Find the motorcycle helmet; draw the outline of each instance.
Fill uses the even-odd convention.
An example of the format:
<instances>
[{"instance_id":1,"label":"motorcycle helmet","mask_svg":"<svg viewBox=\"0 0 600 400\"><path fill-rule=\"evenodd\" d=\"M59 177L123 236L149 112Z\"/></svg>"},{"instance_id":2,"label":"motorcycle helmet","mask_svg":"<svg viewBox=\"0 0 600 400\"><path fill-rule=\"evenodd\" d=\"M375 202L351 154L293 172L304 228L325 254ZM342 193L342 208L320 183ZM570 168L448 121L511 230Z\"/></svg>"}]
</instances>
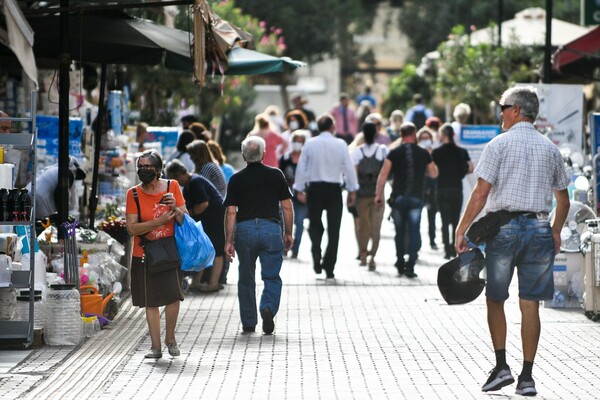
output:
<instances>
[{"instance_id":1,"label":"motorcycle helmet","mask_svg":"<svg viewBox=\"0 0 600 400\"><path fill-rule=\"evenodd\" d=\"M481 293L485 285L485 280L479 277L480 273L485 266L485 258L481 251L477 248L473 248L446 263L439 268L437 281L438 287L443 298L449 305L464 304L468 303L476 299Z\"/></svg>"}]
</instances>

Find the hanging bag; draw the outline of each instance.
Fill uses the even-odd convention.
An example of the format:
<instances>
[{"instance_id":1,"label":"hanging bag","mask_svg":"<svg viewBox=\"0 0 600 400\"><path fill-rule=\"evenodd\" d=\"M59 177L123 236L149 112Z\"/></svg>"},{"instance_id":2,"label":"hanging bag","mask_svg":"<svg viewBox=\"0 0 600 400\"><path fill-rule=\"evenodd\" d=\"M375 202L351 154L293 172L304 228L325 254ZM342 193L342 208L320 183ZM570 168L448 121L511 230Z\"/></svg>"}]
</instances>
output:
<instances>
[{"instance_id":1,"label":"hanging bag","mask_svg":"<svg viewBox=\"0 0 600 400\"><path fill-rule=\"evenodd\" d=\"M181 269L185 271L190 271L197 272L212 266L216 253L213 245L203 228L201 221L195 222L191 216L185 213L183 223L175 225L175 237L181 260Z\"/></svg>"},{"instance_id":2,"label":"hanging bag","mask_svg":"<svg viewBox=\"0 0 600 400\"><path fill-rule=\"evenodd\" d=\"M181 264L181 260L175 239L175 235L155 240L150 240L143 234L140 238L140 243L144 250L144 260L149 272L154 274L174 269L180 268ZM133 187L133 196L138 209L138 221L142 222L137 189ZM167 184L167 192L169 189L170 179Z\"/></svg>"}]
</instances>

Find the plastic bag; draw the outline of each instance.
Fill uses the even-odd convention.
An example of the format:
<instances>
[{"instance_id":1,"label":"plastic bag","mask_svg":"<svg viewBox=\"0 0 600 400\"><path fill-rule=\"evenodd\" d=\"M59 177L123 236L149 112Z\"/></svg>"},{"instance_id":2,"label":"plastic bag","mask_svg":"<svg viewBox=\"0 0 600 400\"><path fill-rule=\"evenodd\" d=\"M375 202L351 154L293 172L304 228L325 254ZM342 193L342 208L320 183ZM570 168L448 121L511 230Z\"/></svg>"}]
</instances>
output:
<instances>
[{"instance_id":1,"label":"plastic bag","mask_svg":"<svg viewBox=\"0 0 600 400\"><path fill-rule=\"evenodd\" d=\"M197 272L212 266L215 256L215 251L212 243L204 231L201 221L195 222L189 215L185 214L183 223L180 226L177 222L175 225L175 237L181 260L181 269L185 271L192 271Z\"/></svg>"}]
</instances>

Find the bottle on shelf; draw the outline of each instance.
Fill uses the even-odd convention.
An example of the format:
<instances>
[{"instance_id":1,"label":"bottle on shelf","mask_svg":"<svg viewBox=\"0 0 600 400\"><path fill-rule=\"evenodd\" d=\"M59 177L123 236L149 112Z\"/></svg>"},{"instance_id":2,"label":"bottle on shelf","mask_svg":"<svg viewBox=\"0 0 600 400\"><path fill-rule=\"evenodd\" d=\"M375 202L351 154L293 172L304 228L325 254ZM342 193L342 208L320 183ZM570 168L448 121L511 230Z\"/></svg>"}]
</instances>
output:
<instances>
[{"instance_id":1,"label":"bottle on shelf","mask_svg":"<svg viewBox=\"0 0 600 400\"><path fill-rule=\"evenodd\" d=\"M6 221L8 216L8 214L5 215L5 211L8 212L8 189L4 188L0 188L0 221Z\"/></svg>"},{"instance_id":2,"label":"bottle on shelf","mask_svg":"<svg viewBox=\"0 0 600 400\"><path fill-rule=\"evenodd\" d=\"M29 194L27 189L23 188L20 192L19 197L19 208L20 216L19 220L24 221L31 221L31 209L32 205L31 202L31 198Z\"/></svg>"},{"instance_id":3,"label":"bottle on shelf","mask_svg":"<svg viewBox=\"0 0 600 400\"><path fill-rule=\"evenodd\" d=\"M8 219L5 219L5 221L19 221L19 189L10 189L8 199ZM6 211L4 214L6 215Z\"/></svg>"}]
</instances>

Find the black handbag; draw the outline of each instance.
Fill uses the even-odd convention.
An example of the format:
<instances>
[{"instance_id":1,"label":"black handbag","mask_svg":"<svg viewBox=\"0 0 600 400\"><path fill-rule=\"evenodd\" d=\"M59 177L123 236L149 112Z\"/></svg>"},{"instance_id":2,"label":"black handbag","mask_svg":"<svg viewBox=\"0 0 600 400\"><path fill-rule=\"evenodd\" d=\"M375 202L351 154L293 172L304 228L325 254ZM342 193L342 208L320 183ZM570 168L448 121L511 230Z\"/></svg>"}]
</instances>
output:
<instances>
[{"instance_id":1,"label":"black handbag","mask_svg":"<svg viewBox=\"0 0 600 400\"><path fill-rule=\"evenodd\" d=\"M181 261L174 235L156 240L150 240L144 235L140 237L140 243L144 250L144 261L148 269L151 274L159 273L173 269L179 269L181 266ZM142 221L138 196L137 189L133 187L133 196L138 209L138 218L140 222ZM167 191L169 191L170 179L167 184Z\"/></svg>"},{"instance_id":2,"label":"black handbag","mask_svg":"<svg viewBox=\"0 0 600 400\"><path fill-rule=\"evenodd\" d=\"M487 214L478 220L471 224L465 235L471 242L478 245L491 240L495 238L499 232L501 227L507 223L513 218L519 215L525 214L528 212L510 212L506 210L501 210L493 212Z\"/></svg>"}]
</instances>

